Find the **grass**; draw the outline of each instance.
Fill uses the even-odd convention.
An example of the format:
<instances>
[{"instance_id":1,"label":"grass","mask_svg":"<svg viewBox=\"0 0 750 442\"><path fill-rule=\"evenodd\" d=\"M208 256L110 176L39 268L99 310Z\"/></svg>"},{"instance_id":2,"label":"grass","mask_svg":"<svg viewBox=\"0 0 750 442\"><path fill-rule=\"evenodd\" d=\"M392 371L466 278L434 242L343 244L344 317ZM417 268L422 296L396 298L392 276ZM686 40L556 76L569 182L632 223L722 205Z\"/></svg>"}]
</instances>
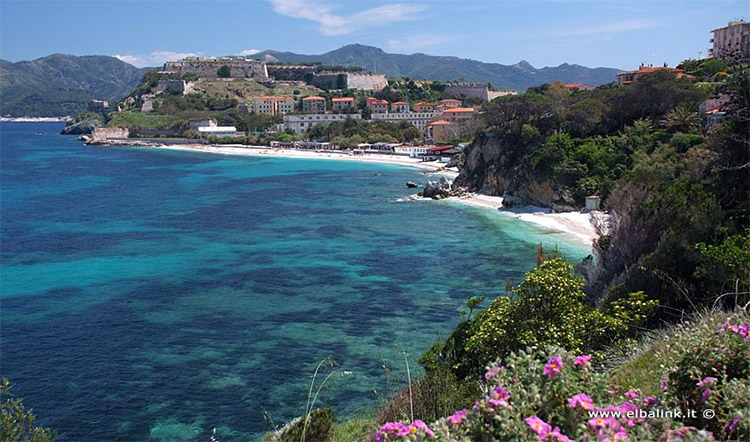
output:
<instances>
[{"instance_id":1,"label":"grass","mask_svg":"<svg viewBox=\"0 0 750 442\"><path fill-rule=\"evenodd\" d=\"M364 418L356 417L334 425L333 434L329 442L361 442L371 440L376 430L375 420L371 418Z\"/></svg>"},{"instance_id":2,"label":"grass","mask_svg":"<svg viewBox=\"0 0 750 442\"><path fill-rule=\"evenodd\" d=\"M212 96L224 97L237 99L241 103L247 103L251 102L253 97L268 95L293 96L293 92L297 89L301 93L295 97L303 97L309 95L316 95L320 93L320 89L308 85L300 86L269 88L255 81L236 82L207 81L202 80L196 84L196 90L201 91L205 90L205 93Z\"/></svg>"}]
</instances>

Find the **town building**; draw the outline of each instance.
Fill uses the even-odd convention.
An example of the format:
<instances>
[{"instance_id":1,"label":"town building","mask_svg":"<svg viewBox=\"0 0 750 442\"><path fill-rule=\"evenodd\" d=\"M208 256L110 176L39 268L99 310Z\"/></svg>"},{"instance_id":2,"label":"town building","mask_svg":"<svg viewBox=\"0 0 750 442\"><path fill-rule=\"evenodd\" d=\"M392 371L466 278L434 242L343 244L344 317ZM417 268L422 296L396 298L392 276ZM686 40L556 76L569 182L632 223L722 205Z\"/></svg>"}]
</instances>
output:
<instances>
[{"instance_id":1,"label":"town building","mask_svg":"<svg viewBox=\"0 0 750 442\"><path fill-rule=\"evenodd\" d=\"M408 112L404 113L373 113L371 117L371 121L381 121L393 123L398 123L403 121L407 121L421 131L425 131L429 123L435 116L435 112Z\"/></svg>"},{"instance_id":2,"label":"town building","mask_svg":"<svg viewBox=\"0 0 750 442\"><path fill-rule=\"evenodd\" d=\"M325 113L326 109L326 100L324 97L316 96L309 96L302 99L303 107L303 112L308 113L320 114Z\"/></svg>"},{"instance_id":3,"label":"town building","mask_svg":"<svg viewBox=\"0 0 750 442\"><path fill-rule=\"evenodd\" d=\"M252 110L257 114L271 115L272 116L283 115L294 112L294 100L292 97L276 96L263 96L253 98Z\"/></svg>"},{"instance_id":4,"label":"town building","mask_svg":"<svg viewBox=\"0 0 750 442\"><path fill-rule=\"evenodd\" d=\"M388 112L389 101L385 100L382 100L372 97L367 97L367 107L371 109L373 113L383 113Z\"/></svg>"},{"instance_id":5,"label":"town building","mask_svg":"<svg viewBox=\"0 0 750 442\"><path fill-rule=\"evenodd\" d=\"M206 127L198 127L198 131L201 139L211 136L218 137L237 137L237 129L233 126L208 126Z\"/></svg>"},{"instance_id":6,"label":"town building","mask_svg":"<svg viewBox=\"0 0 750 442\"><path fill-rule=\"evenodd\" d=\"M87 110L93 112L103 112L109 109L109 104L107 101L91 99L88 104L87 109Z\"/></svg>"},{"instance_id":7,"label":"town building","mask_svg":"<svg viewBox=\"0 0 750 442\"><path fill-rule=\"evenodd\" d=\"M284 130L291 129L296 133L299 134L304 132L317 124L329 124L335 121L343 121L347 119L361 119L361 115L356 113L349 114L319 113L317 114L289 114L284 116Z\"/></svg>"},{"instance_id":8,"label":"town building","mask_svg":"<svg viewBox=\"0 0 750 442\"><path fill-rule=\"evenodd\" d=\"M582 83L573 83L569 84L565 84L566 89L569 91L590 91L594 89L594 86Z\"/></svg>"},{"instance_id":9,"label":"town building","mask_svg":"<svg viewBox=\"0 0 750 442\"><path fill-rule=\"evenodd\" d=\"M460 151L455 146L449 145L444 145L442 146L437 146L427 147L426 152L421 155L423 161L434 161L438 160L443 163L447 163Z\"/></svg>"},{"instance_id":10,"label":"town building","mask_svg":"<svg viewBox=\"0 0 750 442\"><path fill-rule=\"evenodd\" d=\"M478 99L484 101L491 101L496 98L501 96L518 94L513 90L491 90L490 84L486 83L475 83L457 82L455 83L447 83L443 92L443 96L447 97L464 98L469 98Z\"/></svg>"},{"instance_id":11,"label":"town building","mask_svg":"<svg viewBox=\"0 0 750 442\"><path fill-rule=\"evenodd\" d=\"M394 154L401 155L407 155L413 158L421 156L427 153L428 146L405 145L401 144L401 145L394 146L393 150Z\"/></svg>"},{"instance_id":12,"label":"town building","mask_svg":"<svg viewBox=\"0 0 750 442\"><path fill-rule=\"evenodd\" d=\"M471 119L475 115L476 111L474 108L469 107L465 108L461 107L451 108L445 110L440 118L449 122L454 123L464 120Z\"/></svg>"},{"instance_id":13,"label":"town building","mask_svg":"<svg viewBox=\"0 0 750 442\"><path fill-rule=\"evenodd\" d=\"M391 104L391 111L394 113L406 113L410 112L410 107L408 103L402 101L398 101Z\"/></svg>"},{"instance_id":14,"label":"town building","mask_svg":"<svg viewBox=\"0 0 750 442\"><path fill-rule=\"evenodd\" d=\"M189 121L189 126L191 130L199 130L199 128L204 127L217 127L217 124L216 120L212 119L204 119L200 120L195 120Z\"/></svg>"},{"instance_id":15,"label":"town building","mask_svg":"<svg viewBox=\"0 0 750 442\"><path fill-rule=\"evenodd\" d=\"M332 98L332 110L343 110L349 108L354 108L354 97L343 97L339 98Z\"/></svg>"},{"instance_id":16,"label":"town building","mask_svg":"<svg viewBox=\"0 0 750 442\"><path fill-rule=\"evenodd\" d=\"M435 108L434 104L433 103L425 102L418 102L413 105L413 108L414 112L420 113L425 112L433 112Z\"/></svg>"},{"instance_id":17,"label":"town building","mask_svg":"<svg viewBox=\"0 0 750 442\"><path fill-rule=\"evenodd\" d=\"M721 59L725 59L732 56L739 55L740 60L745 60L750 59L750 23L743 20L738 20L727 23L729 24L725 27L712 30L713 36L709 41L714 45L709 50L709 56Z\"/></svg>"},{"instance_id":18,"label":"town building","mask_svg":"<svg viewBox=\"0 0 750 442\"><path fill-rule=\"evenodd\" d=\"M436 143L441 143L449 141L453 138L452 134L453 132L451 127L452 123L448 121L444 120L438 120L429 124L426 129L426 137Z\"/></svg>"},{"instance_id":19,"label":"town building","mask_svg":"<svg viewBox=\"0 0 750 442\"><path fill-rule=\"evenodd\" d=\"M617 75L619 85L627 85L632 83L637 80L640 76L662 70L673 72L677 75L677 78L684 78L682 77L693 78L685 73L684 70L665 66L660 66L654 67L641 64L638 70L628 72L624 72Z\"/></svg>"}]
</instances>

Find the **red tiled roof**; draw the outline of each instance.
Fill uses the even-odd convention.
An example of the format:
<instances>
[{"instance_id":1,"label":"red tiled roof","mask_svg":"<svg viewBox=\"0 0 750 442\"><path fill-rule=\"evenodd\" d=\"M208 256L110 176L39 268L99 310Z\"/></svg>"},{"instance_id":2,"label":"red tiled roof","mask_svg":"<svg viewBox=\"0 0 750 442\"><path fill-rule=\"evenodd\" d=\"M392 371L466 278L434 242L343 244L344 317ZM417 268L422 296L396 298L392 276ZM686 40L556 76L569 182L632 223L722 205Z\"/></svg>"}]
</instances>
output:
<instances>
[{"instance_id":1,"label":"red tiled roof","mask_svg":"<svg viewBox=\"0 0 750 442\"><path fill-rule=\"evenodd\" d=\"M475 108L452 108L454 109L449 109L445 110L445 113L471 113L475 112Z\"/></svg>"},{"instance_id":2,"label":"red tiled roof","mask_svg":"<svg viewBox=\"0 0 750 442\"><path fill-rule=\"evenodd\" d=\"M353 97L342 97L340 98L332 98L332 101L335 102L351 101L355 101Z\"/></svg>"},{"instance_id":3,"label":"red tiled roof","mask_svg":"<svg viewBox=\"0 0 750 442\"><path fill-rule=\"evenodd\" d=\"M390 103L393 105L407 105L408 103L401 101L397 101L399 102Z\"/></svg>"},{"instance_id":4,"label":"red tiled roof","mask_svg":"<svg viewBox=\"0 0 750 442\"><path fill-rule=\"evenodd\" d=\"M427 151L433 152L437 152L446 150L454 148L454 146L450 145L448 146L437 146L430 148L427 149Z\"/></svg>"},{"instance_id":5,"label":"red tiled roof","mask_svg":"<svg viewBox=\"0 0 750 442\"><path fill-rule=\"evenodd\" d=\"M433 122L428 126L441 125L449 125L454 124L450 122L445 120L438 120Z\"/></svg>"},{"instance_id":6,"label":"red tiled roof","mask_svg":"<svg viewBox=\"0 0 750 442\"><path fill-rule=\"evenodd\" d=\"M303 102L305 100L325 100L325 98L324 97L316 96L310 96L303 98Z\"/></svg>"}]
</instances>

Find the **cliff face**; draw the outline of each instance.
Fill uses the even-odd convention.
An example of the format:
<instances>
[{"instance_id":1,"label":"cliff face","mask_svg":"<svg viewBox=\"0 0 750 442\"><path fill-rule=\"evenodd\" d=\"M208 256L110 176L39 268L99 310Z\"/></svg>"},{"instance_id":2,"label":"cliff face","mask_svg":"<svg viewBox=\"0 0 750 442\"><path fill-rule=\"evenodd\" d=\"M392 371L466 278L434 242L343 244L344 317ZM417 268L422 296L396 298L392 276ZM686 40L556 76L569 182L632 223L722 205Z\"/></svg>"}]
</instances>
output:
<instances>
[{"instance_id":1,"label":"cliff face","mask_svg":"<svg viewBox=\"0 0 750 442\"><path fill-rule=\"evenodd\" d=\"M501 139L490 134L482 134L466 149L464 165L454 183L457 186L465 187L470 191L495 196L503 196L505 206L518 206L533 205L549 208L555 211L564 211L575 210L577 205L569 190L564 186L557 184L546 178L534 173L533 166L524 157L518 148L504 144Z\"/></svg>"}]
</instances>

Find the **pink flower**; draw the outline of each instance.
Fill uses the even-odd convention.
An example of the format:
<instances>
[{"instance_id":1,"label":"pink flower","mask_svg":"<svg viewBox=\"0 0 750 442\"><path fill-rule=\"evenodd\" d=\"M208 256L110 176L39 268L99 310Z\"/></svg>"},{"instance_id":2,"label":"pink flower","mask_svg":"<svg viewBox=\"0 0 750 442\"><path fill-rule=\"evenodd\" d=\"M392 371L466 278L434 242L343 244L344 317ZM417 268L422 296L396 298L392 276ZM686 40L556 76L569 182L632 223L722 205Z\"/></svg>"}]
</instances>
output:
<instances>
[{"instance_id":1,"label":"pink flower","mask_svg":"<svg viewBox=\"0 0 750 442\"><path fill-rule=\"evenodd\" d=\"M584 366L588 364L591 359L591 355L582 355L575 358L574 365L580 366Z\"/></svg>"},{"instance_id":2,"label":"pink flower","mask_svg":"<svg viewBox=\"0 0 750 442\"><path fill-rule=\"evenodd\" d=\"M660 380L660 389L663 390L667 390L668 388L668 383L669 379L668 378L664 378Z\"/></svg>"},{"instance_id":3,"label":"pink flower","mask_svg":"<svg viewBox=\"0 0 750 442\"><path fill-rule=\"evenodd\" d=\"M576 408L578 406L586 410L594 410L593 399L584 394L577 394L567 400L572 408Z\"/></svg>"},{"instance_id":4,"label":"pink flower","mask_svg":"<svg viewBox=\"0 0 750 442\"><path fill-rule=\"evenodd\" d=\"M634 390L629 390L624 394L626 398L634 399L638 397L638 393Z\"/></svg>"},{"instance_id":5,"label":"pink flower","mask_svg":"<svg viewBox=\"0 0 750 442\"><path fill-rule=\"evenodd\" d=\"M498 373L500 369L500 367L495 365L495 366L490 367L485 375L485 379L489 381L490 380L497 376Z\"/></svg>"},{"instance_id":6,"label":"pink flower","mask_svg":"<svg viewBox=\"0 0 750 442\"><path fill-rule=\"evenodd\" d=\"M708 389L704 389L702 393L700 403L705 403L708 399L710 394L710 390Z\"/></svg>"},{"instance_id":7,"label":"pink flower","mask_svg":"<svg viewBox=\"0 0 750 442\"><path fill-rule=\"evenodd\" d=\"M743 338L744 339L749 339L750 337L750 323L746 323L746 324L741 325L738 332Z\"/></svg>"},{"instance_id":8,"label":"pink flower","mask_svg":"<svg viewBox=\"0 0 750 442\"><path fill-rule=\"evenodd\" d=\"M425 433L426 434L430 436L434 436L434 432L421 420L417 419L419 420L414 420L408 429L410 434L411 433L415 433L417 429L422 429Z\"/></svg>"},{"instance_id":9,"label":"pink flower","mask_svg":"<svg viewBox=\"0 0 750 442\"><path fill-rule=\"evenodd\" d=\"M559 427L555 427L550 434L551 437L555 440L562 442L575 442L560 432Z\"/></svg>"},{"instance_id":10,"label":"pink flower","mask_svg":"<svg viewBox=\"0 0 750 442\"><path fill-rule=\"evenodd\" d=\"M491 391L489 402L495 406L495 407L502 406L509 409L509 405L506 399L509 397L509 393L501 386L497 386Z\"/></svg>"},{"instance_id":11,"label":"pink flower","mask_svg":"<svg viewBox=\"0 0 750 442\"><path fill-rule=\"evenodd\" d=\"M448 417L448 420L451 424L456 425L460 424L468 413L468 409L465 409L457 411L454 414Z\"/></svg>"},{"instance_id":12,"label":"pink flower","mask_svg":"<svg viewBox=\"0 0 750 442\"><path fill-rule=\"evenodd\" d=\"M525 419L525 421L537 435L540 440L544 440L549 434L551 430L551 426L536 416L532 416Z\"/></svg>"},{"instance_id":13,"label":"pink flower","mask_svg":"<svg viewBox=\"0 0 750 442\"><path fill-rule=\"evenodd\" d=\"M644 399L644 406L646 407L650 407L659 404L660 400L651 396L649 396Z\"/></svg>"},{"instance_id":14,"label":"pink flower","mask_svg":"<svg viewBox=\"0 0 750 442\"><path fill-rule=\"evenodd\" d=\"M562 367L562 360L559 356L555 356L550 359L546 365L543 370L543 374L548 376L553 379L560 371Z\"/></svg>"},{"instance_id":15,"label":"pink flower","mask_svg":"<svg viewBox=\"0 0 750 442\"><path fill-rule=\"evenodd\" d=\"M700 387L704 387L714 383L718 380L714 377L705 377L704 379L697 383L696 382L696 386Z\"/></svg>"},{"instance_id":16,"label":"pink flower","mask_svg":"<svg viewBox=\"0 0 750 442\"><path fill-rule=\"evenodd\" d=\"M627 433L623 430L619 430L621 431L616 432L613 440L617 441L620 440L624 440L628 438L628 437Z\"/></svg>"},{"instance_id":17,"label":"pink flower","mask_svg":"<svg viewBox=\"0 0 750 442\"><path fill-rule=\"evenodd\" d=\"M728 429L728 434L731 434L735 429L740 419L739 417L735 417L730 425Z\"/></svg>"},{"instance_id":18,"label":"pink flower","mask_svg":"<svg viewBox=\"0 0 750 442\"><path fill-rule=\"evenodd\" d=\"M397 422L389 422L384 424L376 434L374 439L379 442L385 441L388 434L391 434L397 436L404 436L409 434L410 432L409 428L405 425L401 423Z\"/></svg>"}]
</instances>

